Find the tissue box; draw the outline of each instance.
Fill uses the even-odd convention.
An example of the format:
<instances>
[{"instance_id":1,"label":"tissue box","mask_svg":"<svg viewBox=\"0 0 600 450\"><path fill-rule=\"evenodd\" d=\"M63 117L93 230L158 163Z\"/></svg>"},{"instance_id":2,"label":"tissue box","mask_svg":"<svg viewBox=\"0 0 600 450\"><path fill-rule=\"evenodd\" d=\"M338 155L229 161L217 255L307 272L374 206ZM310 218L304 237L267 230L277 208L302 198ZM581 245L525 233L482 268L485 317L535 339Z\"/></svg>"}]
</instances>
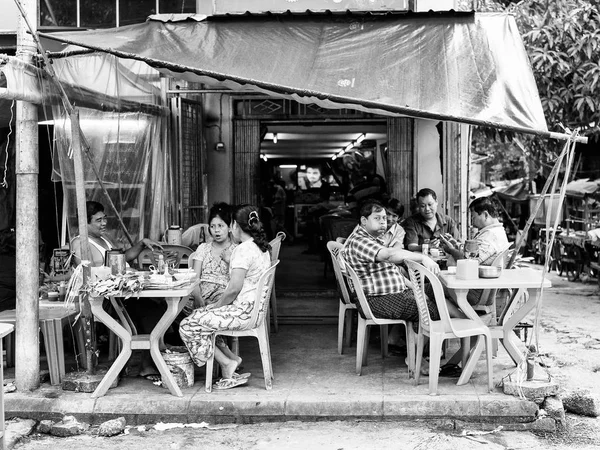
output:
<instances>
[{"instance_id":1,"label":"tissue box","mask_svg":"<svg viewBox=\"0 0 600 450\"><path fill-rule=\"evenodd\" d=\"M479 277L478 271L479 265L478 261L474 260L470 260L466 259L466 260L457 260L456 279L469 280L478 279Z\"/></svg>"}]
</instances>

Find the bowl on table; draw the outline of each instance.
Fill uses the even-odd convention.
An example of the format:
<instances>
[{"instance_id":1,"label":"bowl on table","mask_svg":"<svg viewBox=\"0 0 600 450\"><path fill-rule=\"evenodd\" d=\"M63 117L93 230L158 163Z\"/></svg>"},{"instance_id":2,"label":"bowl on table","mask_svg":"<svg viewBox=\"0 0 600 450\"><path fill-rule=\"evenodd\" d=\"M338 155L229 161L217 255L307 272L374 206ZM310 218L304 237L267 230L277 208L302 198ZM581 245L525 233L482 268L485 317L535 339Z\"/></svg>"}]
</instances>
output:
<instances>
[{"instance_id":1,"label":"bowl on table","mask_svg":"<svg viewBox=\"0 0 600 450\"><path fill-rule=\"evenodd\" d=\"M502 269L501 267L495 266L479 266L479 277L482 278L497 278L501 275Z\"/></svg>"}]
</instances>

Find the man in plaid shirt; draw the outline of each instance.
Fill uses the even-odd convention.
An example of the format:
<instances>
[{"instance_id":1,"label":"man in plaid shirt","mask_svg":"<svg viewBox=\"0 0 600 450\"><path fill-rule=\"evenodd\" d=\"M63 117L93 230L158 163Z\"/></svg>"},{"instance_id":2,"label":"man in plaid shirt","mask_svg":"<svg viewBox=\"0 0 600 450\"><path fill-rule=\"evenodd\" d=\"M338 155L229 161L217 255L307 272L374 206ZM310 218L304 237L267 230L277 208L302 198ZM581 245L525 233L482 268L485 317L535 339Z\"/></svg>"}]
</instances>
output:
<instances>
[{"instance_id":1,"label":"man in plaid shirt","mask_svg":"<svg viewBox=\"0 0 600 450\"><path fill-rule=\"evenodd\" d=\"M419 319L418 310L412 289L408 288L397 264L407 259L420 263L434 273L438 273L439 269L436 263L430 258L425 255L408 251L398 247L386 247L381 238L387 229L386 211L382 204L374 200L368 200L360 207L360 223L347 240L342 251L342 256L346 263L355 270L373 314L378 318L401 319L418 323ZM439 320L439 315L435 302L428 299L428 307L432 320Z\"/></svg>"}]
</instances>

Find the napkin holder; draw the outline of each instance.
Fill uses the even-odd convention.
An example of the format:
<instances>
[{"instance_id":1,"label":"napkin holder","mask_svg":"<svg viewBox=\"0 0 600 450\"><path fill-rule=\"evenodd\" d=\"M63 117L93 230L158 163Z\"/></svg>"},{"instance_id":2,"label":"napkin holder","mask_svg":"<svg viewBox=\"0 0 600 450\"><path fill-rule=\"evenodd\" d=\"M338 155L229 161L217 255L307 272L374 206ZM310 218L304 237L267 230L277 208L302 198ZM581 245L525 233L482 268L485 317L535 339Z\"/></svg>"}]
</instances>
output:
<instances>
[{"instance_id":1,"label":"napkin holder","mask_svg":"<svg viewBox=\"0 0 600 450\"><path fill-rule=\"evenodd\" d=\"M457 260L456 278L463 280L472 280L479 278L478 268L479 270L479 264L477 260L463 259L463 260Z\"/></svg>"}]
</instances>

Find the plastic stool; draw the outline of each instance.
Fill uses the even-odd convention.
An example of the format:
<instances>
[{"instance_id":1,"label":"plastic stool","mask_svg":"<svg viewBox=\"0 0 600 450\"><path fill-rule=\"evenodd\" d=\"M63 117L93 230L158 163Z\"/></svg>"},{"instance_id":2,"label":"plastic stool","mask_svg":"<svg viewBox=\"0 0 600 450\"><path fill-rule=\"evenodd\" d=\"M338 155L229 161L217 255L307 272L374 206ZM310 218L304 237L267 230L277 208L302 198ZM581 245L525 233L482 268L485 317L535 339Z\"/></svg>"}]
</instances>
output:
<instances>
[{"instance_id":1,"label":"plastic stool","mask_svg":"<svg viewBox=\"0 0 600 450\"><path fill-rule=\"evenodd\" d=\"M78 312L73 309L65 309L61 304L55 305L45 305L40 302L39 313L39 320L40 330L43 336L46 354L50 375L50 381L52 385L60 385L65 372L65 366L63 336L63 326L66 324L72 325ZM6 358L8 367L14 365L14 342L12 334L6 337ZM16 310L9 310L0 313L0 323L7 323L16 325ZM82 327L77 327L76 338L78 350L82 352L85 339L83 333Z\"/></svg>"}]
</instances>

